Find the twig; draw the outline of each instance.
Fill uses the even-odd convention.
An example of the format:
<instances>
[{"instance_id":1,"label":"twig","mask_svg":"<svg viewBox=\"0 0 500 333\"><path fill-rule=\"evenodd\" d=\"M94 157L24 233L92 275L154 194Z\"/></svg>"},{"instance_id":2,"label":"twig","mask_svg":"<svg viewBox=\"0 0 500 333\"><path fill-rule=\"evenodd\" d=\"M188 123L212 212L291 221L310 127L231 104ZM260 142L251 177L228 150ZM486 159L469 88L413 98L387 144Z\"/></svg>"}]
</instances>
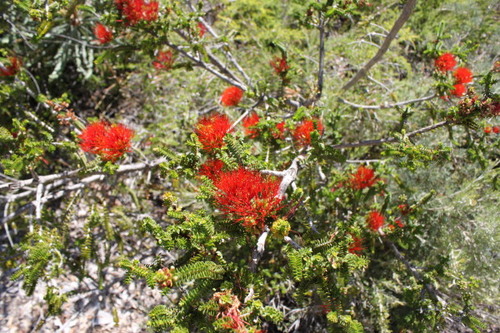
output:
<instances>
[{"instance_id":1,"label":"twig","mask_svg":"<svg viewBox=\"0 0 500 333\"><path fill-rule=\"evenodd\" d=\"M284 239L286 243L287 243L297 250L301 249L302 247L294 241L288 236L285 236Z\"/></svg>"},{"instance_id":2,"label":"twig","mask_svg":"<svg viewBox=\"0 0 500 333\"><path fill-rule=\"evenodd\" d=\"M379 105L362 105L353 103L341 98L337 99L341 102L354 107L364 109L374 109L372 110L381 109L385 109L397 107L429 100L434 98L437 96L434 94L431 95L415 99L391 104L387 103L386 103Z\"/></svg>"},{"instance_id":3,"label":"twig","mask_svg":"<svg viewBox=\"0 0 500 333\"><path fill-rule=\"evenodd\" d=\"M299 154L292 162L289 168L283 171L267 170L262 170L259 172L266 174L274 175L275 176L282 177L278 192L276 195L277 198L283 198L285 194L287 189L297 177L299 166L298 162L306 158L304 156Z\"/></svg>"},{"instance_id":4,"label":"twig","mask_svg":"<svg viewBox=\"0 0 500 333\"><path fill-rule=\"evenodd\" d=\"M250 271L254 273L256 272L258 264L260 260L263 255L265 248L265 243L268 235L270 231L270 229L266 226L264 230L258 239L257 244L252 254L252 259L250 265Z\"/></svg>"},{"instance_id":5,"label":"twig","mask_svg":"<svg viewBox=\"0 0 500 333\"><path fill-rule=\"evenodd\" d=\"M258 101L244 112L231 126L227 131L227 133L231 132L248 114L264 100L265 96L261 96Z\"/></svg>"},{"instance_id":6,"label":"twig","mask_svg":"<svg viewBox=\"0 0 500 333\"><path fill-rule=\"evenodd\" d=\"M349 148L353 148L365 146L369 146L380 145L386 143L391 143L396 142L400 139L393 137L388 137L390 138L385 138L377 140L369 140L352 143L348 143L333 145L332 148L337 149ZM412 137L435 129L441 127L454 123L450 121L443 121L438 123L410 132L405 135L407 137Z\"/></svg>"},{"instance_id":7,"label":"twig","mask_svg":"<svg viewBox=\"0 0 500 333\"><path fill-rule=\"evenodd\" d=\"M315 101L317 101L321 98L323 89L324 79L324 69L325 47L325 22L323 18L319 27L320 44L319 45L319 58L318 73L317 90L318 90L315 97Z\"/></svg>"},{"instance_id":8,"label":"twig","mask_svg":"<svg viewBox=\"0 0 500 333\"><path fill-rule=\"evenodd\" d=\"M374 65L379 61L387 51L391 43L396 37L397 34L406 21L408 20L413 10L416 5L417 0L408 0L403 9L401 14L394 24L392 28L385 39L382 45L374 57L361 69L360 69L352 79L342 87L343 90L347 90L356 84L371 68Z\"/></svg>"}]
</instances>

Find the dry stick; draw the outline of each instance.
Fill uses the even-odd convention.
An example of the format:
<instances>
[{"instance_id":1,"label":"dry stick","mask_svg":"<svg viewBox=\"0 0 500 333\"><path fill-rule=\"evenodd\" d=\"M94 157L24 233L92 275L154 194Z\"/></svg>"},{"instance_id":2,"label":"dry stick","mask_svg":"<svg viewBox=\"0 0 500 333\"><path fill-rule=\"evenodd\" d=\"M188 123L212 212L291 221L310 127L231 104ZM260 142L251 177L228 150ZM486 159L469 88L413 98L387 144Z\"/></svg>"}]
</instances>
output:
<instances>
[{"instance_id":1,"label":"dry stick","mask_svg":"<svg viewBox=\"0 0 500 333\"><path fill-rule=\"evenodd\" d=\"M387 239L384 239L384 243L388 245L395 255L397 259L401 261L415 278L424 285L424 287L428 293L431 298L436 302L446 302L441 298L439 296L440 292L436 289L434 285L430 283L425 283L424 277L416 269L401 253L397 248L393 242Z\"/></svg>"},{"instance_id":2,"label":"dry stick","mask_svg":"<svg viewBox=\"0 0 500 333\"><path fill-rule=\"evenodd\" d=\"M366 75L373 65L380 61L383 56L387 51L391 43L396 37L397 34L404 24L409 18L412 12L416 5L417 0L408 0L403 9L401 14L388 34L382 45L375 56L360 70L356 74L351 80L342 87L343 90L347 90L353 86L365 75Z\"/></svg>"},{"instance_id":3,"label":"dry stick","mask_svg":"<svg viewBox=\"0 0 500 333\"><path fill-rule=\"evenodd\" d=\"M386 109L393 108L406 105L420 102L428 100L430 100L436 97L436 93L431 95L420 98L405 101L391 104L386 103L379 105L362 105L353 103L339 97L338 100L341 102L354 107L364 109L371 109L375 110L382 109Z\"/></svg>"},{"instance_id":4,"label":"dry stick","mask_svg":"<svg viewBox=\"0 0 500 333\"><path fill-rule=\"evenodd\" d=\"M320 35L319 56L318 79L317 84L317 88L318 90L316 94L315 99L317 101L321 98L323 89L324 79L324 69L325 47L325 22L323 18L322 20L319 29Z\"/></svg>"},{"instance_id":5,"label":"dry stick","mask_svg":"<svg viewBox=\"0 0 500 333\"><path fill-rule=\"evenodd\" d=\"M354 143L347 143L334 145L331 147L335 149L352 148L365 146L369 146L380 145L386 143L391 143L399 141L399 139L394 137L388 137L390 138L385 138L377 140L370 140L362 141ZM441 127L454 123L451 121L443 121L408 133L404 137L412 137L435 129Z\"/></svg>"},{"instance_id":6,"label":"dry stick","mask_svg":"<svg viewBox=\"0 0 500 333\"><path fill-rule=\"evenodd\" d=\"M224 73L230 77L234 80L241 83L243 86L242 82L230 69L223 65L221 60L219 60L216 56L209 52L209 51L205 50L208 57L213 65L214 65L223 73ZM189 39L183 31L177 29L177 30L174 31L185 40L189 42Z\"/></svg>"},{"instance_id":7,"label":"dry stick","mask_svg":"<svg viewBox=\"0 0 500 333\"><path fill-rule=\"evenodd\" d=\"M244 112L230 127L227 131L227 133L231 132L248 114L264 100L265 96L261 96L258 101Z\"/></svg>"},{"instance_id":8,"label":"dry stick","mask_svg":"<svg viewBox=\"0 0 500 333\"><path fill-rule=\"evenodd\" d=\"M270 229L266 226L263 232L259 237L257 243L257 245L252 254L252 259L250 265L250 271L254 273L256 272L258 264L264 252L265 248L265 243L268 235L270 231Z\"/></svg>"},{"instance_id":9,"label":"dry stick","mask_svg":"<svg viewBox=\"0 0 500 333\"><path fill-rule=\"evenodd\" d=\"M200 67L205 69L222 80L227 82L232 85L236 86L245 91L247 90L247 87L243 84L234 80L214 69L206 63L192 55L178 46L169 42L165 44L178 52L182 54L193 62Z\"/></svg>"}]
</instances>

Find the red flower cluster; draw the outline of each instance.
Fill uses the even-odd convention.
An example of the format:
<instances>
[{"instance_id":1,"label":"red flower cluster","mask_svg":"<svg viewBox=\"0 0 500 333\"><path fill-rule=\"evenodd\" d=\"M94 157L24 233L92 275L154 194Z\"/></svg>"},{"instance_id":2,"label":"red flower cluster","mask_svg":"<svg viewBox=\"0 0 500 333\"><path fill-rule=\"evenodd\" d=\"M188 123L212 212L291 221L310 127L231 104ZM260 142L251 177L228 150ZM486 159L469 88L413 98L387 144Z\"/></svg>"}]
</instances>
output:
<instances>
[{"instance_id":1,"label":"red flower cluster","mask_svg":"<svg viewBox=\"0 0 500 333\"><path fill-rule=\"evenodd\" d=\"M456 66L457 62L453 54L449 53L444 53L436 59L435 60L435 67L440 71L444 72L452 70L455 66Z\"/></svg>"},{"instance_id":2,"label":"red flower cluster","mask_svg":"<svg viewBox=\"0 0 500 333\"><path fill-rule=\"evenodd\" d=\"M275 57L273 61L272 59L270 62L270 64L274 69L275 73L279 75L286 72L291 67L287 64L287 60L286 57L281 58L279 57Z\"/></svg>"},{"instance_id":3,"label":"red flower cluster","mask_svg":"<svg viewBox=\"0 0 500 333\"><path fill-rule=\"evenodd\" d=\"M230 129L231 125L229 118L225 115L217 113L215 113L207 117L200 119L196 125L195 132L203 146L203 149L208 151L212 150L216 148L220 148L224 146L224 137Z\"/></svg>"},{"instance_id":4,"label":"red flower cluster","mask_svg":"<svg viewBox=\"0 0 500 333\"><path fill-rule=\"evenodd\" d=\"M404 227L404 223L399 219L397 219L393 222L399 227L402 228ZM389 227L389 229L393 230L397 227L395 225L391 224L387 227Z\"/></svg>"},{"instance_id":5,"label":"red flower cluster","mask_svg":"<svg viewBox=\"0 0 500 333\"><path fill-rule=\"evenodd\" d=\"M257 137L259 133L259 129L255 128L255 126L259 123L260 119L260 118L257 113L254 112L249 115L243 119L242 124L245 129L245 134L251 138L255 138Z\"/></svg>"},{"instance_id":6,"label":"red flower cluster","mask_svg":"<svg viewBox=\"0 0 500 333\"><path fill-rule=\"evenodd\" d=\"M298 145L303 146L308 146L311 142L311 133L316 130L322 135L324 131L324 127L320 119L315 118L311 119L304 120L296 127L293 133L293 136Z\"/></svg>"},{"instance_id":7,"label":"red flower cluster","mask_svg":"<svg viewBox=\"0 0 500 333\"><path fill-rule=\"evenodd\" d=\"M385 222L385 218L384 217L380 212L376 211L371 211L368 216L366 220L369 228L373 230L373 231L377 231L383 226Z\"/></svg>"},{"instance_id":8,"label":"red flower cluster","mask_svg":"<svg viewBox=\"0 0 500 333\"><path fill-rule=\"evenodd\" d=\"M242 167L234 171L224 172L220 174L219 179L214 182L214 184L218 190L215 199L217 205L223 213L234 218L236 222L241 222L244 227L251 228L263 229L266 218L275 217L276 212L280 209L281 198L275 197L278 193L280 184L280 180L276 178L262 175L260 172L249 170Z\"/></svg>"},{"instance_id":9,"label":"red flower cluster","mask_svg":"<svg viewBox=\"0 0 500 333\"><path fill-rule=\"evenodd\" d=\"M9 57L10 65L4 67L0 67L0 77L3 76L12 76L16 74L19 70L21 66L21 62L18 58L14 57Z\"/></svg>"},{"instance_id":10,"label":"red flower cluster","mask_svg":"<svg viewBox=\"0 0 500 333\"><path fill-rule=\"evenodd\" d=\"M467 91L467 89L465 85L460 83L453 86L455 88L449 92L456 97L460 97L464 95Z\"/></svg>"},{"instance_id":11,"label":"red flower cluster","mask_svg":"<svg viewBox=\"0 0 500 333\"><path fill-rule=\"evenodd\" d=\"M142 20L147 21L155 21L158 17L159 3L156 1L134 0L115 0L115 3L118 9L126 19L128 24L132 25L136 24Z\"/></svg>"},{"instance_id":12,"label":"red flower cluster","mask_svg":"<svg viewBox=\"0 0 500 333\"><path fill-rule=\"evenodd\" d=\"M207 28L202 22L198 22L197 26L198 28L199 37L202 38L205 34L207 32Z\"/></svg>"},{"instance_id":13,"label":"red flower cluster","mask_svg":"<svg viewBox=\"0 0 500 333\"><path fill-rule=\"evenodd\" d=\"M285 126L285 122L283 121L279 123L277 123L275 128L272 132L273 137L277 139L284 139Z\"/></svg>"},{"instance_id":14,"label":"red flower cluster","mask_svg":"<svg viewBox=\"0 0 500 333\"><path fill-rule=\"evenodd\" d=\"M219 180L220 176L220 175L224 166L224 162L220 160L216 159L210 159L205 162L205 163L201 165L198 174L201 176L205 176L209 178L213 182Z\"/></svg>"},{"instance_id":15,"label":"red flower cluster","mask_svg":"<svg viewBox=\"0 0 500 333\"><path fill-rule=\"evenodd\" d=\"M104 24L98 23L94 28L94 34L96 37L100 44L105 44L109 42L113 39L113 35L112 31L108 29Z\"/></svg>"},{"instance_id":16,"label":"red flower cluster","mask_svg":"<svg viewBox=\"0 0 500 333\"><path fill-rule=\"evenodd\" d=\"M468 68L464 67L458 67L453 74L454 77L457 84L464 84L472 82L473 76L473 74Z\"/></svg>"},{"instance_id":17,"label":"red flower cluster","mask_svg":"<svg viewBox=\"0 0 500 333\"><path fill-rule=\"evenodd\" d=\"M243 90L235 86L231 86L224 90L222 94L220 99L221 103L225 106L234 106L238 105L244 94Z\"/></svg>"},{"instance_id":18,"label":"red flower cluster","mask_svg":"<svg viewBox=\"0 0 500 333\"><path fill-rule=\"evenodd\" d=\"M130 129L120 124L114 124L112 125L106 122L100 121L89 125L84 129L79 137L81 141L80 144L81 149L90 153L99 155L102 160L114 162L126 152L130 151L131 145L131 140L135 133Z\"/></svg>"},{"instance_id":19,"label":"red flower cluster","mask_svg":"<svg viewBox=\"0 0 500 333\"><path fill-rule=\"evenodd\" d=\"M495 126L491 127L492 126L486 126L483 131L484 131L485 134L489 134L493 132L493 133L497 134L500 133L500 128L499 126Z\"/></svg>"},{"instance_id":20,"label":"red flower cluster","mask_svg":"<svg viewBox=\"0 0 500 333\"><path fill-rule=\"evenodd\" d=\"M155 68L160 70L163 69L168 70L172 68L174 61L172 51L169 50L164 52L163 51L159 51L156 57L156 60L152 62L152 64Z\"/></svg>"},{"instance_id":21,"label":"red flower cluster","mask_svg":"<svg viewBox=\"0 0 500 333\"><path fill-rule=\"evenodd\" d=\"M361 252L362 252L364 248L362 245L363 239L351 234L353 241L350 245L348 249L349 252L353 254L355 254L359 256Z\"/></svg>"},{"instance_id":22,"label":"red flower cluster","mask_svg":"<svg viewBox=\"0 0 500 333\"><path fill-rule=\"evenodd\" d=\"M365 188L372 186L380 179L376 177L373 169L366 167L362 165L358 167L356 173L350 175L349 183L352 188L356 190L361 190Z\"/></svg>"}]
</instances>

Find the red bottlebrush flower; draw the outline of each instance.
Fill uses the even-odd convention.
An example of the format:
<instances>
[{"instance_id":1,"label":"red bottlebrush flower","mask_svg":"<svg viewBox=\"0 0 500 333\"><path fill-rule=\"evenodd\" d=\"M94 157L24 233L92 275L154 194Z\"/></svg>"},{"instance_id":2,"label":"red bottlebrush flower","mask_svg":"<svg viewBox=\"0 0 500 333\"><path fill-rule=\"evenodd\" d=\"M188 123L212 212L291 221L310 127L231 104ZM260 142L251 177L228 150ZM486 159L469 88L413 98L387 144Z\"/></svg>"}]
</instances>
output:
<instances>
[{"instance_id":1,"label":"red bottlebrush flower","mask_svg":"<svg viewBox=\"0 0 500 333\"><path fill-rule=\"evenodd\" d=\"M156 1L151 1L147 2L143 0L115 0L115 4L122 14L126 19L128 24L133 25L137 24L140 20L150 21L155 21L158 17L159 3Z\"/></svg>"},{"instance_id":2,"label":"red bottlebrush flower","mask_svg":"<svg viewBox=\"0 0 500 333\"><path fill-rule=\"evenodd\" d=\"M451 89L451 94L457 97L461 97L466 93L467 89L465 85L460 83L454 85L454 89L452 91Z\"/></svg>"},{"instance_id":3,"label":"red bottlebrush flower","mask_svg":"<svg viewBox=\"0 0 500 333\"><path fill-rule=\"evenodd\" d=\"M492 131L492 127L490 126L486 126L483 130L485 134L490 134Z\"/></svg>"},{"instance_id":4,"label":"red bottlebrush flower","mask_svg":"<svg viewBox=\"0 0 500 333\"><path fill-rule=\"evenodd\" d=\"M205 34L207 32L207 28L202 22L198 22L198 25L197 23L199 37L202 38Z\"/></svg>"},{"instance_id":5,"label":"red bottlebrush flower","mask_svg":"<svg viewBox=\"0 0 500 333\"><path fill-rule=\"evenodd\" d=\"M270 64L274 69L275 73L279 75L287 71L290 67L287 63L286 57L281 58L279 57L275 57L273 61L272 59L270 62Z\"/></svg>"},{"instance_id":6,"label":"red bottlebrush flower","mask_svg":"<svg viewBox=\"0 0 500 333\"><path fill-rule=\"evenodd\" d=\"M500 132L500 127L498 126L494 126L492 129L492 130L495 134L499 134Z\"/></svg>"},{"instance_id":7,"label":"red bottlebrush flower","mask_svg":"<svg viewBox=\"0 0 500 333\"><path fill-rule=\"evenodd\" d=\"M156 57L156 60L152 62L152 64L155 68L160 70L163 69L168 70L172 68L174 61L172 51L169 50L164 52L163 51L159 51Z\"/></svg>"},{"instance_id":8,"label":"red bottlebrush flower","mask_svg":"<svg viewBox=\"0 0 500 333\"><path fill-rule=\"evenodd\" d=\"M453 54L449 53L444 53L436 59L435 60L435 66L439 71L444 72L452 70L456 65L457 63Z\"/></svg>"},{"instance_id":9,"label":"red bottlebrush flower","mask_svg":"<svg viewBox=\"0 0 500 333\"><path fill-rule=\"evenodd\" d=\"M222 94L220 99L221 103L225 106L234 106L238 105L244 94L243 90L235 86L231 86L224 90Z\"/></svg>"},{"instance_id":10,"label":"red bottlebrush flower","mask_svg":"<svg viewBox=\"0 0 500 333\"><path fill-rule=\"evenodd\" d=\"M199 140L202 144L204 150L212 150L216 148L220 148L224 146L223 138L231 127L231 123L228 117L226 115L215 113L207 117L200 119L196 126L195 132Z\"/></svg>"},{"instance_id":11,"label":"red bottlebrush flower","mask_svg":"<svg viewBox=\"0 0 500 333\"><path fill-rule=\"evenodd\" d=\"M255 128L255 126L259 123L260 119L260 118L257 113L254 112L249 115L243 119L242 124L245 129L245 134L251 138L255 138L257 137L259 133L259 129Z\"/></svg>"},{"instance_id":12,"label":"red bottlebrush flower","mask_svg":"<svg viewBox=\"0 0 500 333\"><path fill-rule=\"evenodd\" d=\"M384 216L377 211L371 211L368 216L366 220L369 228L373 230L373 231L377 231L384 225L385 221L385 220Z\"/></svg>"},{"instance_id":13,"label":"red bottlebrush flower","mask_svg":"<svg viewBox=\"0 0 500 333\"><path fill-rule=\"evenodd\" d=\"M272 132L273 137L277 139L284 139L285 126L285 122L283 121L277 124L276 125Z\"/></svg>"},{"instance_id":14,"label":"red bottlebrush flower","mask_svg":"<svg viewBox=\"0 0 500 333\"><path fill-rule=\"evenodd\" d=\"M259 171L252 171L241 167L237 170L219 174L220 178L214 183L218 190L215 199L217 205L223 213L235 219L235 221L240 222L247 228L257 228L259 231L263 229L266 218L275 217L276 212L280 209L281 198L275 197L278 193L280 185L280 180L276 178L262 175Z\"/></svg>"},{"instance_id":15,"label":"red bottlebrush flower","mask_svg":"<svg viewBox=\"0 0 500 333\"><path fill-rule=\"evenodd\" d=\"M105 44L109 42L113 39L113 35L112 31L108 29L105 25L98 23L94 28L94 34L100 44Z\"/></svg>"},{"instance_id":16,"label":"red bottlebrush flower","mask_svg":"<svg viewBox=\"0 0 500 333\"><path fill-rule=\"evenodd\" d=\"M350 185L354 190L359 190L372 186L380 179L376 177L373 169L360 165L356 172L350 176Z\"/></svg>"},{"instance_id":17,"label":"red bottlebrush flower","mask_svg":"<svg viewBox=\"0 0 500 333\"><path fill-rule=\"evenodd\" d=\"M400 219L396 219L394 222L395 224L401 228L405 227L404 226L404 224Z\"/></svg>"},{"instance_id":18,"label":"red bottlebrush flower","mask_svg":"<svg viewBox=\"0 0 500 333\"><path fill-rule=\"evenodd\" d=\"M464 67L460 67L456 69L456 70L453 74L455 78L457 84L464 84L472 82L473 76L473 74L468 68Z\"/></svg>"},{"instance_id":19,"label":"red bottlebrush flower","mask_svg":"<svg viewBox=\"0 0 500 333\"><path fill-rule=\"evenodd\" d=\"M213 182L217 181L220 177L220 175L224 166L224 162L220 160L216 159L212 159L207 161L203 164L201 166L198 173L201 176L205 176L209 178Z\"/></svg>"},{"instance_id":20,"label":"red bottlebrush flower","mask_svg":"<svg viewBox=\"0 0 500 333\"><path fill-rule=\"evenodd\" d=\"M313 119L304 120L294 129L293 136L299 146L308 146L311 142L311 133L316 130L322 135L324 131L324 127L320 119L315 118Z\"/></svg>"},{"instance_id":21,"label":"red bottlebrush flower","mask_svg":"<svg viewBox=\"0 0 500 333\"><path fill-rule=\"evenodd\" d=\"M21 66L21 62L18 58L14 57L9 57L10 65L4 67L0 67L0 77L3 76L11 76L15 75L19 71Z\"/></svg>"},{"instance_id":22,"label":"red bottlebrush flower","mask_svg":"<svg viewBox=\"0 0 500 333\"><path fill-rule=\"evenodd\" d=\"M359 256L361 252L362 252L364 248L362 245L363 239L358 237L351 234L353 241L350 245L348 249L349 253L355 254Z\"/></svg>"},{"instance_id":23,"label":"red bottlebrush flower","mask_svg":"<svg viewBox=\"0 0 500 333\"><path fill-rule=\"evenodd\" d=\"M130 129L120 124L114 124L112 125L101 121L89 125L84 129L79 137L81 141L80 144L81 149L87 152L99 155L102 160L114 162L126 152L130 151L131 145L131 140L135 133Z\"/></svg>"},{"instance_id":24,"label":"red bottlebrush flower","mask_svg":"<svg viewBox=\"0 0 500 333\"><path fill-rule=\"evenodd\" d=\"M408 204L402 204L398 205L398 208L402 215L408 215L411 211L411 210Z\"/></svg>"}]
</instances>

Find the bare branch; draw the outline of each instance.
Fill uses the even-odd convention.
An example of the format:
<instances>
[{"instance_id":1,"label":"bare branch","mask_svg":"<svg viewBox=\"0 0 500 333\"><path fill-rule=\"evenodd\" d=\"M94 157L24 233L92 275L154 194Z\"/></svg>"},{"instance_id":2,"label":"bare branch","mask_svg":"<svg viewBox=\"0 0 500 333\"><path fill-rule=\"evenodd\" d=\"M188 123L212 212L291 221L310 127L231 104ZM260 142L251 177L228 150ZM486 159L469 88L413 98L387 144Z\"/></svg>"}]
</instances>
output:
<instances>
[{"instance_id":1,"label":"bare branch","mask_svg":"<svg viewBox=\"0 0 500 333\"><path fill-rule=\"evenodd\" d=\"M370 140L362 141L354 143L349 143L333 145L332 148L337 149L349 148L353 148L365 146L371 146L380 145L386 143L391 143L396 142L400 139L393 137L388 137L390 138L385 138L377 140ZM407 137L412 137L426 132L431 131L437 128L445 126L454 123L450 121L443 121L438 123L410 132L405 135Z\"/></svg>"},{"instance_id":2,"label":"bare branch","mask_svg":"<svg viewBox=\"0 0 500 333\"><path fill-rule=\"evenodd\" d=\"M252 255L252 259L250 264L250 268L251 272L255 273L257 271L257 267L260 260L263 255L265 248L265 243L268 235L270 231L270 229L266 226L262 234L259 236L256 247L253 252Z\"/></svg>"},{"instance_id":3,"label":"bare branch","mask_svg":"<svg viewBox=\"0 0 500 333\"><path fill-rule=\"evenodd\" d=\"M284 239L286 243L287 243L297 250L301 249L302 247L294 241L288 236L285 236Z\"/></svg>"},{"instance_id":4,"label":"bare branch","mask_svg":"<svg viewBox=\"0 0 500 333\"><path fill-rule=\"evenodd\" d=\"M353 103L341 98L337 99L341 102L354 107L364 109L371 109L375 110L382 109L386 109L398 107L411 104L420 102L428 100L430 100L436 97L436 93L431 95L411 100L409 100L392 104L386 103L379 105L362 105Z\"/></svg>"},{"instance_id":5,"label":"bare branch","mask_svg":"<svg viewBox=\"0 0 500 333\"><path fill-rule=\"evenodd\" d=\"M412 12L416 5L417 0L408 0L403 9L401 14L388 34L382 45L374 57L361 69L360 69L352 79L342 87L343 90L347 90L353 86L365 75L366 75L373 65L380 61L383 56L387 51L391 43L396 37L397 34L402 27L409 18Z\"/></svg>"},{"instance_id":6,"label":"bare branch","mask_svg":"<svg viewBox=\"0 0 500 333\"><path fill-rule=\"evenodd\" d=\"M278 198L283 198L285 194L287 189L297 177L299 167L298 163L306 157L302 155L298 155L292 162L289 168L283 171L265 170L260 170L261 173L273 175L278 176L282 178L280 185L279 190L276 196Z\"/></svg>"}]
</instances>

